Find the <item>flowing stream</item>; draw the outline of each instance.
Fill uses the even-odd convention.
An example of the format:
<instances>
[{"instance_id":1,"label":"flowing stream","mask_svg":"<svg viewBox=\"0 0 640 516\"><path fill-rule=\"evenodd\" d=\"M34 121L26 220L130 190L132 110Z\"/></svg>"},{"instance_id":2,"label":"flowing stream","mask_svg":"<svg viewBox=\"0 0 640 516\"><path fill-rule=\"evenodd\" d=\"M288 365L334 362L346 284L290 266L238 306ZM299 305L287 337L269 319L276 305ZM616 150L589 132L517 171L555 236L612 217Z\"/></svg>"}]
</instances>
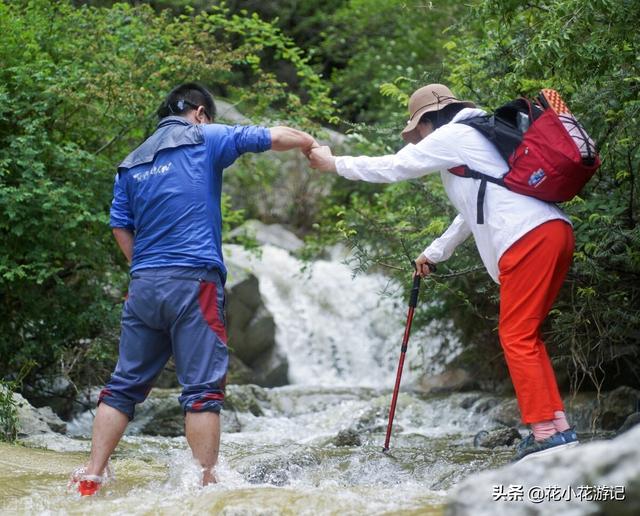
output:
<instances>
[{"instance_id":1,"label":"flowing stream","mask_svg":"<svg viewBox=\"0 0 640 516\"><path fill-rule=\"evenodd\" d=\"M260 279L261 292L277 324L277 342L289 359L292 386L254 390L253 408L230 413L234 416L224 420L217 485L199 488L199 470L192 460L184 437L154 437L140 433L145 421L145 404L176 404L177 391L156 389L140 409L140 416L130 426L111 462L116 478L93 498L81 498L66 486L69 472L86 461L92 417L90 411L80 415L68 425L68 435L46 434L26 438L21 446L0 445L0 514L255 514L259 515L386 514L441 514L447 490L472 472L502 464L510 458L510 452L473 448L473 436L479 429L491 426L488 418L467 408L470 393L428 397L410 389L442 343L434 341L422 351L415 343L429 337L428 332L415 333L412 339L396 415L390 453L382 453L386 422L406 313L405 304L381 293L399 288L378 275L351 277L350 269L335 260L314 263L307 271L300 272L300 263L280 248L264 246L261 257L247 255L237 247L226 252L230 260L247 264ZM340 444L335 438L341 431L348 438Z\"/></svg>"}]
</instances>

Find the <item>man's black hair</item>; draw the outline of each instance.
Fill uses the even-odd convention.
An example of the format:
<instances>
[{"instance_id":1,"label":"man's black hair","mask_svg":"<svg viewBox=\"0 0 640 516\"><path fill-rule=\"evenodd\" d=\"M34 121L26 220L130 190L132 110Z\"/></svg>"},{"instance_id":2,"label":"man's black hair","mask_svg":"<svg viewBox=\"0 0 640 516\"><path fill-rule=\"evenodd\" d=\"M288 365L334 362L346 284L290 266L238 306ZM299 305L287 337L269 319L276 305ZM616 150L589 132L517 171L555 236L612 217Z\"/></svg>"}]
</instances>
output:
<instances>
[{"instance_id":1,"label":"man's black hair","mask_svg":"<svg viewBox=\"0 0 640 516\"><path fill-rule=\"evenodd\" d=\"M200 106L204 107L205 113L209 118L212 123L216 116L216 106L212 94L203 86L194 82L182 84L176 87L170 92L157 110L157 114L160 119L168 116L175 115L183 116L190 111L196 109Z\"/></svg>"},{"instance_id":2,"label":"man's black hair","mask_svg":"<svg viewBox=\"0 0 640 516\"><path fill-rule=\"evenodd\" d=\"M434 130L450 122L458 112L467 107L463 104L459 103L450 104L439 110L432 112L428 112L422 115L420 119L420 123L432 122Z\"/></svg>"}]
</instances>

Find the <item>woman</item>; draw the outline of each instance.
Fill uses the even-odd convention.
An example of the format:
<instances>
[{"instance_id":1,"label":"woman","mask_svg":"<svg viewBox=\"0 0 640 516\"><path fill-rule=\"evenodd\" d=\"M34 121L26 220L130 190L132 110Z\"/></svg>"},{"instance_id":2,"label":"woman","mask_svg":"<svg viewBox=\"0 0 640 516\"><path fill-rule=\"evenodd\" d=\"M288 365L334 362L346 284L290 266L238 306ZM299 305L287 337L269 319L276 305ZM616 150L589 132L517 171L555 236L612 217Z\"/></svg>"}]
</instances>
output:
<instances>
[{"instance_id":1,"label":"woman","mask_svg":"<svg viewBox=\"0 0 640 516\"><path fill-rule=\"evenodd\" d=\"M439 171L448 197L458 213L450 227L416 259L419 275L429 274L428 264L447 260L460 243L473 234L482 260L489 274L500 286L499 335L524 423L531 425L532 433L518 445L517 458L550 453L578 443L575 433L568 424L554 373L541 336L540 328L556 297L570 266L574 245L572 228L567 217L556 205L515 193L492 183L487 184L483 207L484 221L477 220L479 180L457 176L447 170L462 165L491 176L501 177L509 168L495 147L475 129L457 122L486 114L471 102L458 100L445 85L430 84L415 91L409 101L410 118L401 135L408 144L396 154L377 157L333 156L328 146L312 149L310 160L312 168L335 172L348 179L383 183L415 178Z\"/></svg>"}]
</instances>

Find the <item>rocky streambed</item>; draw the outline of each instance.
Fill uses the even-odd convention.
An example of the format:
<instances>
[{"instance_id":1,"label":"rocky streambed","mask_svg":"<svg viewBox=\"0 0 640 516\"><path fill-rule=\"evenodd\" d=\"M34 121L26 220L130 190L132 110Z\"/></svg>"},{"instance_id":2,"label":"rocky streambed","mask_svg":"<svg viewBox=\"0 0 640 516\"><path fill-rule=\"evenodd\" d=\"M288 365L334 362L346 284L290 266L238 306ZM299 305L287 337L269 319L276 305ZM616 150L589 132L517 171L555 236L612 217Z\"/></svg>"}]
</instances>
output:
<instances>
[{"instance_id":1,"label":"rocky streambed","mask_svg":"<svg viewBox=\"0 0 640 516\"><path fill-rule=\"evenodd\" d=\"M640 458L637 449L640 428L632 429L615 438L588 443L560 455L517 465L509 465L518 431L503 422L514 415L513 401L478 392L427 395L407 391L400 395L390 453L381 453L391 392L372 388L293 386L273 388L231 385L228 389L228 409L224 411L219 484L202 489L198 485L198 468L192 461L182 433L182 419L175 389L156 389L141 408L111 462L117 479L93 499L82 499L66 487L68 473L86 460L92 416L89 410L55 432L50 428L33 426L31 435L23 436L19 445L0 445L0 512L4 514L176 514L443 514L543 514L551 508L569 507L571 514L637 514L640 491ZM625 500L562 500L558 501L506 500L509 489L528 493L532 487L575 487L587 485L624 486ZM576 416L581 411L586 422L593 407L589 399L574 403ZM594 437L583 428L581 436L585 442ZM614 437L614 433L599 431L598 438ZM503 489L505 499L494 499Z\"/></svg>"}]
</instances>

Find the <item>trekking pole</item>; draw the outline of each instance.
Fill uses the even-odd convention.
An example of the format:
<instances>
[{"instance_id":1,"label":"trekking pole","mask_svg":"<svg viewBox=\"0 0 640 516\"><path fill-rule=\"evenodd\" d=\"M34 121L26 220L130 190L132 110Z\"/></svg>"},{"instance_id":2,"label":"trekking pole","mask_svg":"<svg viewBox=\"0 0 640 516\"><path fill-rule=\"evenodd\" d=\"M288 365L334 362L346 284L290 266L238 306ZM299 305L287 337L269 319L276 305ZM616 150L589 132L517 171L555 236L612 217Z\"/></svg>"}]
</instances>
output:
<instances>
[{"instance_id":1,"label":"trekking pole","mask_svg":"<svg viewBox=\"0 0 640 516\"><path fill-rule=\"evenodd\" d=\"M394 417L404 363L414 312L417 305L421 277L417 273L417 266L414 260L412 263L416 273L413 279L413 284L410 296L409 307L401 349L401 353L397 371L395 384L391 403L386 435L383 452L389 451L389 445ZM435 265L428 263L428 266L431 272L435 272Z\"/></svg>"}]
</instances>

